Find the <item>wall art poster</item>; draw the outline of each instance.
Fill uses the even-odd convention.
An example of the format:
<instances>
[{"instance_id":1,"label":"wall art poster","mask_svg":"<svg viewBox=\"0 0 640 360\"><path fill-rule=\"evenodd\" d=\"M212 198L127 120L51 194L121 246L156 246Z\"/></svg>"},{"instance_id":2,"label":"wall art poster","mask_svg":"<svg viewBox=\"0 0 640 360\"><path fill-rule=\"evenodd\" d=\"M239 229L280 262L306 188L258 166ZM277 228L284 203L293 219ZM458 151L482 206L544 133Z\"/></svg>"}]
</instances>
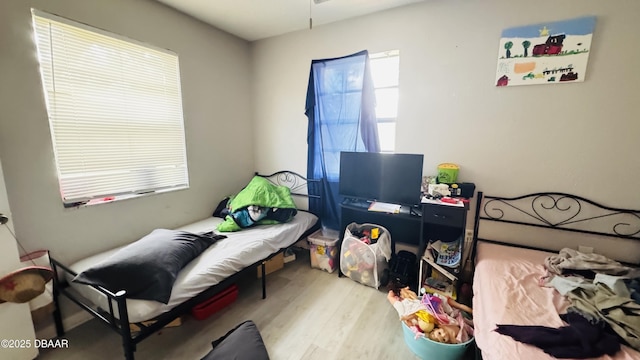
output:
<instances>
[{"instance_id":1,"label":"wall art poster","mask_svg":"<svg viewBox=\"0 0 640 360\"><path fill-rule=\"evenodd\" d=\"M503 31L500 41L496 81L496 86L507 86L562 83L567 82L584 82L592 36L595 25L596 17L590 16L561 21L509 28Z\"/></svg>"}]
</instances>

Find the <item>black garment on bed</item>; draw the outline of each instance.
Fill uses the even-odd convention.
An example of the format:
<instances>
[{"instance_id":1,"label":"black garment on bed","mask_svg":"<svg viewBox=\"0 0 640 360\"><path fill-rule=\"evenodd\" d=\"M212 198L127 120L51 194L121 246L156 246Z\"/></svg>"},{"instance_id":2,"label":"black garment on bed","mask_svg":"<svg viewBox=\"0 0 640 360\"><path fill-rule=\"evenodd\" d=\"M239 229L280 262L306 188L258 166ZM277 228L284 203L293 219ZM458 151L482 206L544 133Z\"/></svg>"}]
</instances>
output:
<instances>
[{"instance_id":1,"label":"black garment on bed","mask_svg":"<svg viewBox=\"0 0 640 360\"><path fill-rule=\"evenodd\" d=\"M122 290L126 290L126 297L132 299L154 300L167 304L170 298L173 285L181 269L198 256L212 244L227 236L214 234L204 235L175 230L157 229L141 239L122 248L106 259L77 275L72 281L102 287L114 293Z\"/></svg>"},{"instance_id":2,"label":"black garment on bed","mask_svg":"<svg viewBox=\"0 0 640 360\"><path fill-rule=\"evenodd\" d=\"M509 336L518 341L536 346L548 354L557 358L592 358L604 355L613 355L620 350L620 344L618 338L610 332L608 332L606 327L593 324L577 313L570 312L559 316L569 325L558 328L553 328L541 326L503 325L498 324L496 331L501 334Z\"/></svg>"},{"instance_id":3,"label":"black garment on bed","mask_svg":"<svg viewBox=\"0 0 640 360\"><path fill-rule=\"evenodd\" d=\"M212 215L214 217L225 218L230 213L229 211L228 204L231 200L230 197L225 197L217 206Z\"/></svg>"}]
</instances>

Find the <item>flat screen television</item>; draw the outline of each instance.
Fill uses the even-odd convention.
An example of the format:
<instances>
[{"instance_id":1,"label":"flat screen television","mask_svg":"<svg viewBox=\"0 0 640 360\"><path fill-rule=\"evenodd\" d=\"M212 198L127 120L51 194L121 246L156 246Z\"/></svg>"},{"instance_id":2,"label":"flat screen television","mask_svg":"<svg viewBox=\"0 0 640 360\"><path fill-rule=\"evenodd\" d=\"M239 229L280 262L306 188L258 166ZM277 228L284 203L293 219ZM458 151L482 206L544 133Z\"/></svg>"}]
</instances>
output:
<instances>
[{"instance_id":1,"label":"flat screen television","mask_svg":"<svg viewBox=\"0 0 640 360\"><path fill-rule=\"evenodd\" d=\"M371 200L406 205L414 205L420 203L422 172L424 155L419 154L372 153L367 152L341 152L340 161L340 171L339 194L346 198L365 200Z\"/></svg>"}]
</instances>

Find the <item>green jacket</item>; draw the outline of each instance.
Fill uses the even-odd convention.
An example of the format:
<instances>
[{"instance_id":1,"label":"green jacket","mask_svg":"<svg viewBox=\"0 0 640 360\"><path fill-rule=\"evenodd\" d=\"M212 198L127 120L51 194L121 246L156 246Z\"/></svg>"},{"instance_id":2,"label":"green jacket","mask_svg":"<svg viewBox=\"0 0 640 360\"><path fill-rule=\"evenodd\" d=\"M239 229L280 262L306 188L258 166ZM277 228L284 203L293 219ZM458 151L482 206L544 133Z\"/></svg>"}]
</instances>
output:
<instances>
[{"instance_id":1,"label":"green jacket","mask_svg":"<svg viewBox=\"0 0 640 360\"><path fill-rule=\"evenodd\" d=\"M230 215L227 215L224 222L218 225L217 230L222 232L237 231L250 226L261 224L271 224L290 221L297 212L296 207L288 187L275 185L262 177L254 176L247 186L236 195L228 204ZM259 206L264 212L264 216L255 222L248 218L247 211L249 206Z\"/></svg>"}]
</instances>

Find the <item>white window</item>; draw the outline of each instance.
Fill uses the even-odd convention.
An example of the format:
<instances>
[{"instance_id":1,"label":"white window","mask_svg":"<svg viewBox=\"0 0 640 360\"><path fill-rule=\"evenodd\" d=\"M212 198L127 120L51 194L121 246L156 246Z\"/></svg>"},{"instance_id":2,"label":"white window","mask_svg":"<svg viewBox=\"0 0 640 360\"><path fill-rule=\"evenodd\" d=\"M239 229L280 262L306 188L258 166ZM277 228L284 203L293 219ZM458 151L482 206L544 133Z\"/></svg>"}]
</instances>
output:
<instances>
[{"instance_id":1,"label":"white window","mask_svg":"<svg viewBox=\"0 0 640 360\"><path fill-rule=\"evenodd\" d=\"M370 55L371 74L374 83L376 98L376 112L381 152L393 152L395 148L396 122L398 107L399 81L399 50L394 50Z\"/></svg>"},{"instance_id":2,"label":"white window","mask_svg":"<svg viewBox=\"0 0 640 360\"><path fill-rule=\"evenodd\" d=\"M178 58L177 54L43 12L32 10L36 41L62 199L66 206L95 203L163 191L182 189L189 187Z\"/></svg>"}]
</instances>

